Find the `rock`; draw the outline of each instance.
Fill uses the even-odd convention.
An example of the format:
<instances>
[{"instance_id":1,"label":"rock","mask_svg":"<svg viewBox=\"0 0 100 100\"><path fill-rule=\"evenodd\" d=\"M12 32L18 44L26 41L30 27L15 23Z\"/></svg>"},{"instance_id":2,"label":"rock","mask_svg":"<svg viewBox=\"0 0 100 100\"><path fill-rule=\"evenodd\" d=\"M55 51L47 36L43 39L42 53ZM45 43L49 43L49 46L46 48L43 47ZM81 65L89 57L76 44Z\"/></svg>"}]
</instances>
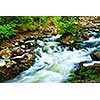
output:
<instances>
[{"instance_id":1,"label":"rock","mask_svg":"<svg viewBox=\"0 0 100 100\"><path fill-rule=\"evenodd\" d=\"M32 54L28 54L28 60L32 60L34 57L34 55Z\"/></svg>"},{"instance_id":2,"label":"rock","mask_svg":"<svg viewBox=\"0 0 100 100\"><path fill-rule=\"evenodd\" d=\"M6 65L6 61L5 63L4 59L0 59L0 67L2 67Z\"/></svg>"},{"instance_id":3,"label":"rock","mask_svg":"<svg viewBox=\"0 0 100 100\"><path fill-rule=\"evenodd\" d=\"M25 50L24 50L20 48L21 49L17 49L17 54L20 55L24 54L25 52Z\"/></svg>"},{"instance_id":4,"label":"rock","mask_svg":"<svg viewBox=\"0 0 100 100\"><path fill-rule=\"evenodd\" d=\"M34 36L32 36L29 38L34 38Z\"/></svg>"},{"instance_id":5,"label":"rock","mask_svg":"<svg viewBox=\"0 0 100 100\"><path fill-rule=\"evenodd\" d=\"M32 64L35 57L34 54L25 53L27 54L25 55L24 60L23 58L20 62L25 65L31 65Z\"/></svg>"},{"instance_id":6,"label":"rock","mask_svg":"<svg viewBox=\"0 0 100 100\"><path fill-rule=\"evenodd\" d=\"M14 44L17 46L20 44L17 42Z\"/></svg>"},{"instance_id":7,"label":"rock","mask_svg":"<svg viewBox=\"0 0 100 100\"><path fill-rule=\"evenodd\" d=\"M15 47L13 50L13 54L15 55L19 55L17 56L24 54L25 52L25 50L19 47Z\"/></svg>"},{"instance_id":8,"label":"rock","mask_svg":"<svg viewBox=\"0 0 100 100\"><path fill-rule=\"evenodd\" d=\"M90 28L90 30L95 32L99 32L100 30L99 28Z\"/></svg>"},{"instance_id":9,"label":"rock","mask_svg":"<svg viewBox=\"0 0 100 100\"><path fill-rule=\"evenodd\" d=\"M33 47L34 44L33 43L29 43L26 45L26 49L31 49L29 48Z\"/></svg>"},{"instance_id":10,"label":"rock","mask_svg":"<svg viewBox=\"0 0 100 100\"><path fill-rule=\"evenodd\" d=\"M21 45L21 48L25 49L25 45Z\"/></svg>"},{"instance_id":11,"label":"rock","mask_svg":"<svg viewBox=\"0 0 100 100\"><path fill-rule=\"evenodd\" d=\"M20 44L23 44L24 42L24 40L20 40Z\"/></svg>"},{"instance_id":12,"label":"rock","mask_svg":"<svg viewBox=\"0 0 100 100\"><path fill-rule=\"evenodd\" d=\"M87 33L86 31L83 35L84 40L85 39L88 39L89 37L88 31Z\"/></svg>"},{"instance_id":13,"label":"rock","mask_svg":"<svg viewBox=\"0 0 100 100\"><path fill-rule=\"evenodd\" d=\"M1 50L0 52L0 56L3 58L9 57L9 59L12 55L12 51L7 48L8 49Z\"/></svg>"},{"instance_id":14,"label":"rock","mask_svg":"<svg viewBox=\"0 0 100 100\"><path fill-rule=\"evenodd\" d=\"M91 55L92 59L96 61L100 61L100 50L96 50L94 51L93 51Z\"/></svg>"},{"instance_id":15,"label":"rock","mask_svg":"<svg viewBox=\"0 0 100 100\"><path fill-rule=\"evenodd\" d=\"M13 67L11 66L17 63L16 62L12 60L13 61L9 61L6 65L7 68Z\"/></svg>"},{"instance_id":16,"label":"rock","mask_svg":"<svg viewBox=\"0 0 100 100\"><path fill-rule=\"evenodd\" d=\"M33 42L29 44L32 46L35 44Z\"/></svg>"}]
</instances>

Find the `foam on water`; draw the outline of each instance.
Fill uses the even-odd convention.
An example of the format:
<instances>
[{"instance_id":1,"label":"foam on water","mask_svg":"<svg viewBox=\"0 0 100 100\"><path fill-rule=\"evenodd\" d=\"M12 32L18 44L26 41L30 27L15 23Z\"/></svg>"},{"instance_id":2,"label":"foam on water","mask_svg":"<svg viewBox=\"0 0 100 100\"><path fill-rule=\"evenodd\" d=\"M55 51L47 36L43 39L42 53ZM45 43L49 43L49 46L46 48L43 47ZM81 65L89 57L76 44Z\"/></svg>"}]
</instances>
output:
<instances>
[{"instance_id":1,"label":"foam on water","mask_svg":"<svg viewBox=\"0 0 100 100\"><path fill-rule=\"evenodd\" d=\"M70 75L70 71L75 68L75 66L81 62L86 62L84 61L91 62L92 62L92 60L89 54L96 49L95 47L91 48L83 49L76 50L75 47L72 52L71 50L70 52L69 47L64 47L61 45L59 46L60 43L55 41L54 40L61 36L56 37L56 36L52 38L45 38L42 40L37 40L37 45L38 45L34 51L36 56L35 63L27 70L23 72L15 78L11 80L7 81L10 82L25 82L42 83L46 83L50 82L54 83L57 82L61 82L65 79ZM83 43L94 42L100 41L100 39L91 37L89 40L85 41L83 41ZM49 41L43 41L47 39Z\"/></svg>"}]
</instances>

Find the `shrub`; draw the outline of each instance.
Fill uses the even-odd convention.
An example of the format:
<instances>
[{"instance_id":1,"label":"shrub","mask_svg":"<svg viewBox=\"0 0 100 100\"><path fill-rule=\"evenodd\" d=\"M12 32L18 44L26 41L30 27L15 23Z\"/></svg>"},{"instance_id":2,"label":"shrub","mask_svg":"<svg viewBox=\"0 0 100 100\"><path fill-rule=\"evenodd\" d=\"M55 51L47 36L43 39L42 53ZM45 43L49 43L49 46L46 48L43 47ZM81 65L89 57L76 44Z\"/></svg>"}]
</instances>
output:
<instances>
[{"instance_id":1,"label":"shrub","mask_svg":"<svg viewBox=\"0 0 100 100\"><path fill-rule=\"evenodd\" d=\"M38 26L38 22L36 21L37 19L37 17L25 16L1 16L0 19L0 39L9 38L11 36L13 36L17 31L18 33L20 28L22 32L23 31L27 31L27 30L31 31L36 30L36 29Z\"/></svg>"},{"instance_id":2,"label":"shrub","mask_svg":"<svg viewBox=\"0 0 100 100\"><path fill-rule=\"evenodd\" d=\"M79 23L78 25L79 17L71 16L58 16L53 18L52 17L52 21L56 28L58 28L59 32L59 34L63 34L67 35L68 34L72 34L73 35L79 33L77 32L83 33L83 30L81 25ZM77 22L77 23L76 24L76 22Z\"/></svg>"},{"instance_id":3,"label":"shrub","mask_svg":"<svg viewBox=\"0 0 100 100\"><path fill-rule=\"evenodd\" d=\"M82 34L82 28L80 24L75 24L75 22L79 21L78 17L72 16L52 16L54 17L46 16L1 16L0 19L0 39L6 38L10 38L9 37L14 35L15 33L20 31L21 32L28 31L32 31L32 32L36 31L40 31L37 29L41 26L43 27L48 26L49 28L48 19L49 18L50 18L52 25L53 26L59 30L58 33L59 34L63 34L67 35L68 34L72 34L72 35L77 33L79 30Z\"/></svg>"}]
</instances>

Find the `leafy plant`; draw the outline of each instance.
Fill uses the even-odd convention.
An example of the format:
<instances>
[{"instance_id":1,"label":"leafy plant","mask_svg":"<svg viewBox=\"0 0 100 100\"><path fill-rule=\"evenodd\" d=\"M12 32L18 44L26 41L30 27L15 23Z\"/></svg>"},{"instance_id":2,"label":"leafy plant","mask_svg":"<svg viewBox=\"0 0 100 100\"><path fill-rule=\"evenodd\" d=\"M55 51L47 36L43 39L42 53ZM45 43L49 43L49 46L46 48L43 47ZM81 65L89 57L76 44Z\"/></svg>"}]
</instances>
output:
<instances>
[{"instance_id":1,"label":"leafy plant","mask_svg":"<svg viewBox=\"0 0 100 100\"><path fill-rule=\"evenodd\" d=\"M0 38L8 38L13 35L17 32L19 32L17 30L13 29L13 27L11 25L7 24L8 25L6 25L1 26L0 24Z\"/></svg>"},{"instance_id":2,"label":"leafy plant","mask_svg":"<svg viewBox=\"0 0 100 100\"><path fill-rule=\"evenodd\" d=\"M52 21L56 28L58 28L59 32L59 34L63 34L67 35L68 34L73 34L71 35L78 34L76 33L80 31L80 33L83 33L82 26L79 24L74 23L79 21L79 18L74 16L56 16L58 17L54 17L53 16Z\"/></svg>"},{"instance_id":3,"label":"leafy plant","mask_svg":"<svg viewBox=\"0 0 100 100\"><path fill-rule=\"evenodd\" d=\"M19 32L19 29L21 29L20 32L22 29L22 33L24 31L30 30L28 31L32 31L36 30L39 24L39 22L38 17L24 16L1 16L0 19L0 37L1 39L5 38L9 38L9 37L14 35L15 33Z\"/></svg>"},{"instance_id":4,"label":"leafy plant","mask_svg":"<svg viewBox=\"0 0 100 100\"><path fill-rule=\"evenodd\" d=\"M58 34L66 35L69 34L73 34L71 35L77 34L77 32L83 33L82 32L82 28L80 24L75 24L75 22L79 21L78 17L72 16L1 16L0 19L0 36L1 40L3 38L10 38L8 37L12 36L16 33L20 31L20 33L26 31L30 31L35 32L33 31L40 31L37 29L41 26L45 28L45 27L49 27L48 20L49 17L52 23L52 27L53 25L57 30L58 28ZM41 32L37 32L39 33Z\"/></svg>"}]
</instances>

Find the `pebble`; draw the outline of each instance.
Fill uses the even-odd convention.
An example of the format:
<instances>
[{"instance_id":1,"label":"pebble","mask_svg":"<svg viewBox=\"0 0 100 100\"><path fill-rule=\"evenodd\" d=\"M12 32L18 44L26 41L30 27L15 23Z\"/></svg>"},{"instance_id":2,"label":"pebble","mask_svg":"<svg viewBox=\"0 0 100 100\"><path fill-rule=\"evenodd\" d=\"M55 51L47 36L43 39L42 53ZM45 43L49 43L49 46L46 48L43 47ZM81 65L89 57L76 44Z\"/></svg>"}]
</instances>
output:
<instances>
[{"instance_id":1,"label":"pebble","mask_svg":"<svg viewBox=\"0 0 100 100\"><path fill-rule=\"evenodd\" d=\"M12 55L12 51L9 50L9 49L5 49L0 51L0 56L3 58L7 57L11 57Z\"/></svg>"},{"instance_id":2,"label":"pebble","mask_svg":"<svg viewBox=\"0 0 100 100\"><path fill-rule=\"evenodd\" d=\"M16 64L16 62L12 60L12 61L7 63L6 67L8 68L12 67L13 64Z\"/></svg>"},{"instance_id":3,"label":"pebble","mask_svg":"<svg viewBox=\"0 0 100 100\"><path fill-rule=\"evenodd\" d=\"M17 42L14 44L17 46L20 44Z\"/></svg>"},{"instance_id":4,"label":"pebble","mask_svg":"<svg viewBox=\"0 0 100 100\"><path fill-rule=\"evenodd\" d=\"M34 58L33 54L28 54L28 60L32 60Z\"/></svg>"},{"instance_id":5,"label":"pebble","mask_svg":"<svg viewBox=\"0 0 100 100\"><path fill-rule=\"evenodd\" d=\"M21 48L25 49L25 45L21 45Z\"/></svg>"}]
</instances>

